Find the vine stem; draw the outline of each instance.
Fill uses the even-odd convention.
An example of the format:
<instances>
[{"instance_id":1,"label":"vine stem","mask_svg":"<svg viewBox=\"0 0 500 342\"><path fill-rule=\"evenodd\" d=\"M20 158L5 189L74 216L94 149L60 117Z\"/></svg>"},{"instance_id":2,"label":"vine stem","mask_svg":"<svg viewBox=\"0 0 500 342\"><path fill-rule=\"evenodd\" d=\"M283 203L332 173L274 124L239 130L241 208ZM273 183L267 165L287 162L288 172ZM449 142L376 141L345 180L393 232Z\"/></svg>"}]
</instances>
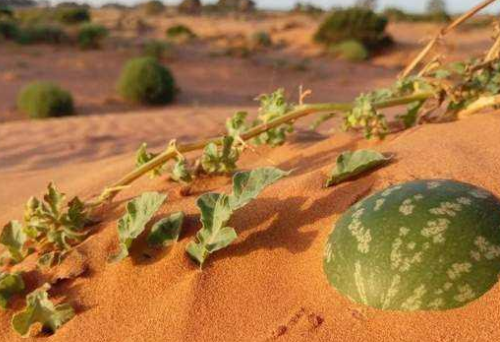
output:
<instances>
[{"instance_id":1,"label":"vine stem","mask_svg":"<svg viewBox=\"0 0 500 342\"><path fill-rule=\"evenodd\" d=\"M438 42L442 38L447 34L476 14L498 0L485 0L453 21L453 22L446 26L441 29L434 38L429 41L429 42L424 48L410 63L400 75L400 79L405 78L411 73L430 52Z\"/></svg>"},{"instance_id":2,"label":"vine stem","mask_svg":"<svg viewBox=\"0 0 500 342\"><path fill-rule=\"evenodd\" d=\"M144 175L174 158L180 153L187 153L203 149L208 144L213 143L220 146L223 142L224 136L219 136L190 143L177 145L175 150L169 148L164 152L155 157L155 158L130 172L121 178L111 186L105 188L98 198L90 202L90 206L97 206L108 200L112 199L121 191L126 188L132 183ZM354 103L321 103L319 104L304 104L296 106L292 111L278 118L250 129L239 137L244 141L249 140L269 130L277 127L283 124L293 122L298 119L314 114L326 112L348 112L354 108ZM429 99L437 95L435 92L430 91L426 92L420 92L410 95L391 99L379 102L374 104L375 108L380 109L398 106Z\"/></svg>"}]
</instances>

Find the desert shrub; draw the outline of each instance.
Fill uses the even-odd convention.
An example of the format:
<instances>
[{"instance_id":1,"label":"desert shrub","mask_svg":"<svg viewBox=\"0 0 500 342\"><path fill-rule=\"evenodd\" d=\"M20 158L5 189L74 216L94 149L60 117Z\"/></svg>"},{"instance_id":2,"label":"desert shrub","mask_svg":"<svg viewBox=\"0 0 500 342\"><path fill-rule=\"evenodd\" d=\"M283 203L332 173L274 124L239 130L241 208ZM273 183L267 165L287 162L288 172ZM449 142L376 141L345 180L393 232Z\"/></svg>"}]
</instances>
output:
<instances>
[{"instance_id":1,"label":"desert shrub","mask_svg":"<svg viewBox=\"0 0 500 342\"><path fill-rule=\"evenodd\" d=\"M179 4L178 8L179 12L183 13L192 14L197 14L201 12L202 6L201 1L199 0L184 0Z\"/></svg>"},{"instance_id":2,"label":"desert shrub","mask_svg":"<svg viewBox=\"0 0 500 342\"><path fill-rule=\"evenodd\" d=\"M14 13L12 9L11 8L6 6L0 5L0 19L3 18L9 18L9 19L14 17Z\"/></svg>"},{"instance_id":3,"label":"desert shrub","mask_svg":"<svg viewBox=\"0 0 500 342\"><path fill-rule=\"evenodd\" d=\"M144 10L147 15L157 15L162 13L165 9L165 5L161 1L155 0L150 0L152 1L148 1L142 5L142 6Z\"/></svg>"},{"instance_id":4,"label":"desert shrub","mask_svg":"<svg viewBox=\"0 0 500 342\"><path fill-rule=\"evenodd\" d=\"M133 102L151 105L156 105L169 103L173 101L176 93L176 88L175 81L170 71L165 67L158 63L156 59L149 57L143 57L130 60L125 66L122 72L118 85L118 90L121 96L125 99Z\"/></svg>"},{"instance_id":5,"label":"desert shrub","mask_svg":"<svg viewBox=\"0 0 500 342\"><path fill-rule=\"evenodd\" d=\"M317 15L321 15L325 11L323 9L310 3L307 3L297 2L292 10L292 12L298 13L302 13L315 16Z\"/></svg>"},{"instance_id":6,"label":"desert shrub","mask_svg":"<svg viewBox=\"0 0 500 342\"><path fill-rule=\"evenodd\" d=\"M36 24L23 27L19 30L16 37L16 41L21 44L31 44L40 43L55 44L59 44L67 40L67 36L65 32L59 26L51 24Z\"/></svg>"},{"instance_id":7,"label":"desert shrub","mask_svg":"<svg viewBox=\"0 0 500 342\"><path fill-rule=\"evenodd\" d=\"M314 37L314 40L327 46L349 40L356 40L364 44L367 49L371 51L385 47L391 44L392 40L385 31L388 21L385 16L377 14L369 9L357 8L350 8L336 11L329 15L320 26Z\"/></svg>"},{"instance_id":8,"label":"desert shrub","mask_svg":"<svg viewBox=\"0 0 500 342\"><path fill-rule=\"evenodd\" d=\"M90 21L91 19L90 13L88 9L81 7L60 7L55 10L54 15L54 19L59 22L65 24L78 24Z\"/></svg>"},{"instance_id":9,"label":"desert shrub","mask_svg":"<svg viewBox=\"0 0 500 342\"><path fill-rule=\"evenodd\" d=\"M164 41L156 40L150 40L144 43L142 54L146 57L150 57L159 60L170 56L172 51L172 46L168 43Z\"/></svg>"},{"instance_id":10,"label":"desert shrub","mask_svg":"<svg viewBox=\"0 0 500 342\"><path fill-rule=\"evenodd\" d=\"M22 89L18 97L17 104L19 110L27 114L34 119L40 119L52 117L59 117L74 114L74 109L73 100L71 94L52 83L48 82L34 82Z\"/></svg>"},{"instance_id":11,"label":"desert shrub","mask_svg":"<svg viewBox=\"0 0 500 342\"><path fill-rule=\"evenodd\" d=\"M0 20L0 39L8 39L8 40L16 38L19 32L19 29L17 23L12 20Z\"/></svg>"},{"instance_id":12,"label":"desert shrub","mask_svg":"<svg viewBox=\"0 0 500 342\"><path fill-rule=\"evenodd\" d=\"M180 24L178 24L167 29L166 34L167 38L174 40L189 40L195 38L196 38L196 34L188 27L184 25Z\"/></svg>"},{"instance_id":13,"label":"desert shrub","mask_svg":"<svg viewBox=\"0 0 500 342\"><path fill-rule=\"evenodd\" d=\"M79 30L77 38L78 44L80 48L85 49L95 49L99 48L103 39L107 36L108 30L104 26L96 24L88 23L82 25Z\"/></svg>"},{"instance_id":14,"label":"desert shrub","mask_svg":"<svg viewBox=\"0 0 500 342\"><path fill-rule=\"evenodd\" d=\"M79 8L90 9L90 5L86 4L81 4L76 2L68 1L58 3L55 7L58 8Z\"/></svg>"},{"instance_id":15,"label":"desert shrub","mask_svg":"<svg viewBox=\"0 0 500 342\"><path fill-rule=\"evenodd\" d=\"M270 34L266 32L262 31L258 31L253 34L251 38L251 42L253 47L262 48L268 48L272 46L273 44Z\"/></svg>"},{"instance_id":16,"label":"desert shrub","mask_svg":"<svg viewBox=\"0 0 500 342\"><path fill-rule=\"evenodd\" d=\"M50 22L52 20L53 12L48 9L44 8L28 8L24 9L20 9L15 12L15 18L22 24L27 25L31 25Z\"/></svg>"},{"instance_id":17,"label":"desert shrub","mask_svg":"<svg viewBox=\"0 0 500 342\"><path fill-rule=\"evenodd\" d=\"M108 2L110 3L106 3L101 6L102 9L109 9L124 10L129 8L129 7L120 3L114 2Z\"/></svg>"},{"instance_id":18,"label":"desert shrub","mask_svg":"<svg viewBox=\"0 0 500 342\"><path fill-rule=\"evenodd\" d=\"M358 62L366 60L369 56L369 52L363 44L358 41L354 40L347 40L337 44L330 46L329 51L333 55L349 61Z\"/></svg>"},{"instance_id":19,"label":"desert shrub","mask_svg":"<svg viewBox=\"0 0 500 342\"><path fill-rule=\"evenodd\" d=\"M251 0L219 0L216 5L220 11L233 11L246 12L250 12L255 10L256 6L255 2Z\"/></svg>"}]
</instances>

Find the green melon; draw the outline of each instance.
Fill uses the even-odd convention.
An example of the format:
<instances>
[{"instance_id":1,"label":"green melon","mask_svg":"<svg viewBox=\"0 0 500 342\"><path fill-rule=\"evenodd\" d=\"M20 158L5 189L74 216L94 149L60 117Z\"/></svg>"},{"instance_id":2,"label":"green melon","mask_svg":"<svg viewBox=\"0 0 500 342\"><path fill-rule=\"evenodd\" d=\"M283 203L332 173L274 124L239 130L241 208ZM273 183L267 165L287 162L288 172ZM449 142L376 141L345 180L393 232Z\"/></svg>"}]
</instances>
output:
<instances>
[{"instance_id":1,"label":"green melon","mask_svg":"<svg viewBox=\"0 0 500 342\"><path fill-rule=\"evenodd\" d=\"M324 260L324 270L330 283L342 294L355 302L380 309L404 311L431 310L445 310L463 306L483 295L497 283L500 270L500 201L491 193L471 185L449 180L421 180L394 186L373 195L351 207L338 221L326 244Z\"/></svg>"}]
</instances>

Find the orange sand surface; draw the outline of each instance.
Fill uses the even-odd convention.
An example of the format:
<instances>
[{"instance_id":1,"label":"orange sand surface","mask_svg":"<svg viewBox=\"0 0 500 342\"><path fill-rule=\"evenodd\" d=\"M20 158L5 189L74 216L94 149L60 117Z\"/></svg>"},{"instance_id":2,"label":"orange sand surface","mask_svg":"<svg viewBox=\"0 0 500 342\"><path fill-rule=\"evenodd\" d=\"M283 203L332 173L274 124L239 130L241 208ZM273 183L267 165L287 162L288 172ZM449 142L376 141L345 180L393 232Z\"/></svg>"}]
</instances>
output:
<instances>
[{"instance_id":1,"label":"orange sand surface","mask_svg":"<svg viewBox=\"0 0 500 342\"><path fill-rule=\"evenodd\" d=\"M78 315L46 340L59 342L78 341L137 342L194 341L500 341L500 285L478 300L464 308L446 312L426 313L396 313L373 310L349 302L328 285L322 270L323 247L333 224L348 207L368 194L395 183L424 178L449 178L476 184L500 196L500 149L498 145L500 118L496 112L453 123L426 125L390 137L381 143L368 142L354 135L341 134L323 137L302 130L285 146L275 149L260 148L266 159L247 150L240 165L244 169L267 165L271 158L282 169L295 169L293 174L265 191L259 198L235 214L230 224L240 233L236 243L212 255L202 271L185 255L184 248L200 227L195 197L206 190L228 191L230 180L223 177L198 181L192 187L190 196L181 197L178 186L161 179L142 179L124 192L101 213L101 221L87 240L76 248L64 263L56 269L54 277L64 278L85 269L80 277L58 281L50 292L55 299L69 301L76 309ZM122 116L117 124L106 129L94 123L101 119L104 126L113 124L106 118L91 117L81 121L65 120L30 124L16 131L10 126L8 143L21 148L23 139L40 139L40 159L34 150L25 151L26 161L11 155L12 168L5 167L9 157L2 153L0 207L0 223L21 216L23 203L29 195L40 193L48 180L53 179L69 195L91 196L134 166L131 153L110 153L105 144L97 144L95 150L84 143L62 148L61 136L74 135L85 141L102 128L102 139L106 139L105 133L123 137L126 146L129 133L135 143L148 134L147 129L124 133L142 116ZM141 242L134 245L131 257L118 264L107 264L106 258L117 249L117 220L123 213L123 202L148 189L167 193L169 198L153 221L175 211L185 210L187 218L179 243L171 250L145 258L141 252ZM337 155L346 150L368 146L397 155L394 163L358 179L327 190L321 187ZM0 341L20 341L10 327L11 310L0 313ZM30 291L48 278L31 270L26 278ZM206 135L215 134L222 126L222 120L208 121ZM65 153L82 158L76 162L65 162ZM15 311L25 304L20 298L12 303ZM54 160L50 160L50 148L54 148ZM94 162L84 162L90 154ZM157 116L158 124L166 117ZM22 267L30 268L29 259ZM171 132L177 131L174 120Z\"/></svg>"}]
</instances>

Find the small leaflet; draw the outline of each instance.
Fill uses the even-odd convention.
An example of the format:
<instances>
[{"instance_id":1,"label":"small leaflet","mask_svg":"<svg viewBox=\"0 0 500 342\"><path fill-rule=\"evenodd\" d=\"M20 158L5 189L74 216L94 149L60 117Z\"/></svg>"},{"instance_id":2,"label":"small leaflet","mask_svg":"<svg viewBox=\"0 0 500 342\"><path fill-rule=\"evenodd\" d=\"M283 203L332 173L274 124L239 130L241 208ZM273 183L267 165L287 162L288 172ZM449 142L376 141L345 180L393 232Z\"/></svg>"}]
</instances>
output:
<instances>
[{"instance_id":1,"label":"small leaflet","mask_svg":"<svg viewBox=\"0 0 500 342\"><path fill-rule=\"evenodd\" d=\"M49 284L46 284L27 295L26 300L27 304L24 310L15 314L12 319L12 328L23 337L29 337L30 328L33 324L37 323L41 324L44 329L48 329L52 332L54 332L67 322L72 319L75 315L74 309L70 305L66 303L55 305L48 299L48 295L47 291L51 288Z\"/></svg>"},{"instance_id":2,"label":"small leaflet","mask_svg":"<svg viewBox=\"0 0 500 342\"><path fill-rule=\"evenodd\" d=\"M352 152L344 152L336 159L336 165L332 171L331 175L326 184L327 187L333 186L355 177L363 173L371 170L391 160L393 156L387 157L377 151L369 150L359 150Z\"/></svg>"},{"instance_id":3,"label":"small leaflet","mask_svg":"<svg viewBox=\"0 0 500 342\"><path fill-rule=\"evenodd\" d=\"M171 246L177 242L181 232L182 226L184 219L184 212L178 212L173 214L168 217L162 219L154 224L147 238L148 245L151 247L162 247L166 248Z\"/></svg>"},{"instance_id":4,"label":"small leaflet","mask_svg":"<svg viewBox=\"0 0 500 342\"><path fill-rule=\"evenodd\" d=\"M125 258L129 255L129 249L132 243L144 230L146 225L153 217L165 200L167 196L156 192L147 192L128 202L126 208L126 214L119 219L118 226L118 233L120 244L120 252L110 258L110 262L118 262Z\"/></svg>"},{"instance_id":5,"label":"small leaflet","mask_svg":"<svg viewBox=\"0 0 500 342\"><path fill-rule=\"evenodd\" d=\"M10 299L13 295L21 293L25 289L25 285L21 274L17 273L4 273L0 272L0 308L5 309L7 308Z\"/></svg>"}]
</instances>

